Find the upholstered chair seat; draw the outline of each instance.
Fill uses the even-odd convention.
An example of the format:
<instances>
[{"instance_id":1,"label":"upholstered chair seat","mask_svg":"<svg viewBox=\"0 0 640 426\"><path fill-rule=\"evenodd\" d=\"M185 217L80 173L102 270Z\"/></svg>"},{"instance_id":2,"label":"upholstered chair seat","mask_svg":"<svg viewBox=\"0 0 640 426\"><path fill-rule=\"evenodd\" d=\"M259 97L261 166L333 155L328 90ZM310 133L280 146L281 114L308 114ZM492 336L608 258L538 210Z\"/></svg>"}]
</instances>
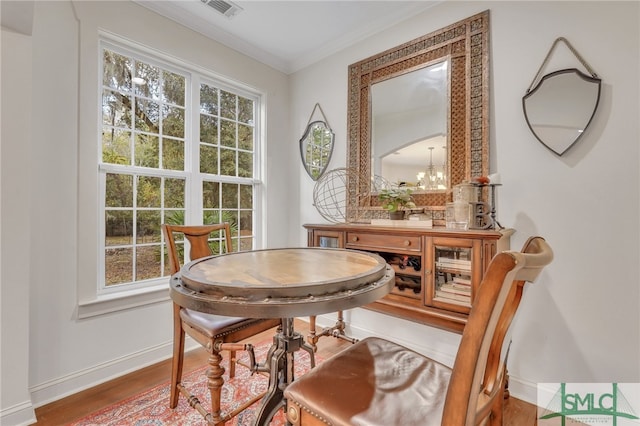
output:
<instances>
[{"instance_id":1,"label":"upholstered chair seat","mask_svg":"<svg viewBox=\"0 0 640 426\"><path fill-rule=\"evenodd\" d=\"M311 370L300 385L291 387L288 396L292 402L312 415L323 416L323 421L327 424L344 426L367 425L372 426L407 425L440 426L446 393L452 370L444 365L397 344L383 339L370 337L358 342L341 353L339 357L330 358L323 363L323 370L314 376L314 372L320 370ZM359 377L355 382L352 377ZM332 374L325 374L328 370Z\"/></svg>"}]
</instances>

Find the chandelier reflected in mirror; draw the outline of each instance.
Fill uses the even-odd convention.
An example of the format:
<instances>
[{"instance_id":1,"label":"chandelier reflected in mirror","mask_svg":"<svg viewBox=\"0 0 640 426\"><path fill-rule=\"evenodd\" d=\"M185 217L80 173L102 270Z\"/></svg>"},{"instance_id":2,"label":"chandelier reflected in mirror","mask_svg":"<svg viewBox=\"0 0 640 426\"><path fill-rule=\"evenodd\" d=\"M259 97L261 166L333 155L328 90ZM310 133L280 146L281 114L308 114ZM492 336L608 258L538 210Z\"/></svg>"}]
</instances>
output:
<instances>
[{"instance_id":1,"label":"chandelier reflected in mirror","mask_svg":"<svg viewBox=\"0 0 640 426\"><path fill-rule=\"evenodd\" d=\"M446 166L446 146L441 147L444 149L443 164L440 166L434 165L433 160L433 154L434 146L429 146L429 161L424 172L419 172L416 177L418 182L418 188L426 190L443 190L447 188Z\"/></svg>"}]
</instances>

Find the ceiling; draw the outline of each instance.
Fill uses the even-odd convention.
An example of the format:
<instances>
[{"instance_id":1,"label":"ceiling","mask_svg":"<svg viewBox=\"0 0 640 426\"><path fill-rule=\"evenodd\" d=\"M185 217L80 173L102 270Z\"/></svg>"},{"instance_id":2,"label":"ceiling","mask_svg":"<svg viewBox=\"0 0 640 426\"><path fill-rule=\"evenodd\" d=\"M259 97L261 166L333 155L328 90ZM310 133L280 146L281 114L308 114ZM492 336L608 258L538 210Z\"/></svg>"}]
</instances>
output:
<instances>
[{"instance_id":1,"label":"ceiling","mask_svg":"<svg viewBox=\"0 0 640 426\"><path fill-rule=\"evenodd\" d=\"M274 68L288 74L295 72L374 34L381 31L433 6L442 1L404 1L398 0L376 1L354 0L330 1L309 1L305 0L271 1L180 0L164 1L134 0L136 3ZM211 2L221 9L238 5L240 9L233 17L228 17L212 7Z\"/></svg>"}]
</instances>

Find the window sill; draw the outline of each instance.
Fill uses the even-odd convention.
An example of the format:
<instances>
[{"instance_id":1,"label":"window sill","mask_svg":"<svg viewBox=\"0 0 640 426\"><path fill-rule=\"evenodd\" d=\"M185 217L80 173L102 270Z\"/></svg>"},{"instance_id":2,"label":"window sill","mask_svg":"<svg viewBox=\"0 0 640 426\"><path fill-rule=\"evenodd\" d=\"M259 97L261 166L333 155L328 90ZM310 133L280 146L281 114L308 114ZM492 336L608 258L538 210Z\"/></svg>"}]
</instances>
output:
<instances>
[{"instance_id":1,"label":"window sill","mask_svg":"<svg viewBox=\"0 0 640 426\"><path fill-rule=\"evenodd\" d=\"M94 300L82 301L78 303L77 316L78 319L84 319L148 305L170 301L168 284L165 284L133 290L126 292L118 292L117 294L99 295Z\"/></svg>"}]
</instances>

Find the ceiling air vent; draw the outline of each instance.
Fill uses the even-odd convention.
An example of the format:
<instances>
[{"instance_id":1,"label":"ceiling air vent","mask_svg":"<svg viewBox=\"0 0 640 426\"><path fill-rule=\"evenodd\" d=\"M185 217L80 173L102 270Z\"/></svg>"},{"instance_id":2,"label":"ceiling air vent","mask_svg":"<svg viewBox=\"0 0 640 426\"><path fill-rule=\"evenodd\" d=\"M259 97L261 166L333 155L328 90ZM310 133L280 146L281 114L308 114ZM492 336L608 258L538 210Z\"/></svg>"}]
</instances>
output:
<instances>
[{"instance_id":1,"label":"ceiling air vent","mask_svg":"<svg viewBox=\"0 0 640 426\"><path fill-rule=\"evenodd\" d=\"M201 0L201 2L205 4L220 13L229 18L233 17L244 9L230 1L220 0Z\"/></svg>"}]
</instances>

